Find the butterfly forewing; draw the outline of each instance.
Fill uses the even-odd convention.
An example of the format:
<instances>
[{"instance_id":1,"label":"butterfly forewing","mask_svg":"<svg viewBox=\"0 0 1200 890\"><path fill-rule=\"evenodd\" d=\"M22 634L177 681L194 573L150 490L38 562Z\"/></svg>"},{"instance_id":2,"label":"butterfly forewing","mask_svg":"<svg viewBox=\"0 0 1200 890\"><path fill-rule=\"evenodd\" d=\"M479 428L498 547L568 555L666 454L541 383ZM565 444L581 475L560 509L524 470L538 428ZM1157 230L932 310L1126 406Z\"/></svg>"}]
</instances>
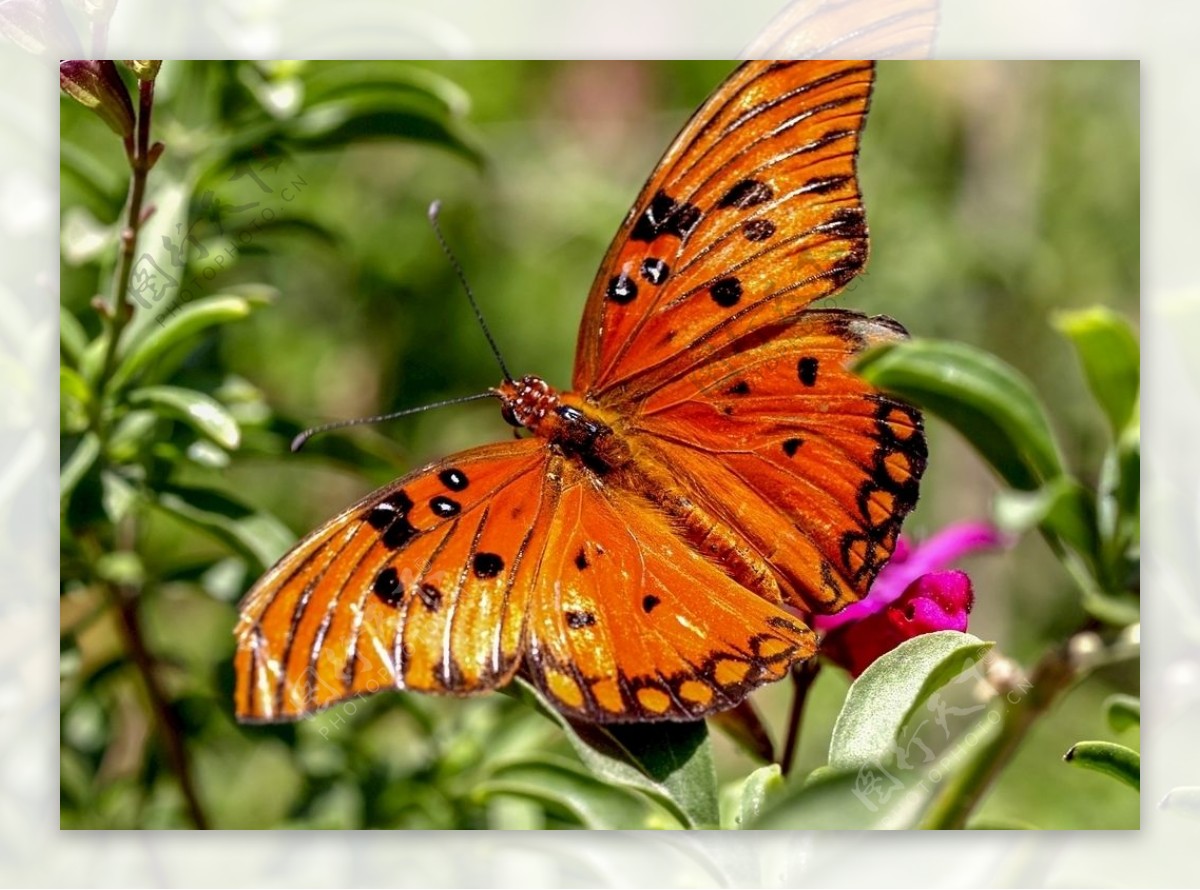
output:
<instances>
[{"instance_id":1,"label":"butterfly forewing","mask_svg":"<svg viewBox=\"0 0 1200 890\"><path fill-rule=\"evenodd\" d=\"M292 550L246 595L238 628L236 710L242 720L292 719L354 695L386 688L404 688L464 694L489 689L506 682L518 664L529 588L530 554L538 555L547 453L540 441L528 439L467 451L409 475L343 512Z\"/></svg>"},{"instance_id":2,"label":"butterfly forewing","mask_svg":"<svg viewBox=\"0 0 1200 890\"><path fill-rule=\"evenodd\" d=\"M574 386L612 404L652 388L662 367L693 366L731 340L783 318L844 286L866 261L867 235L855 173L856 155L874 74L869 62L751 62L740 67L698 111L663 158L609 250L590 292L576 355Z\"/></svg>"}]
</instances>

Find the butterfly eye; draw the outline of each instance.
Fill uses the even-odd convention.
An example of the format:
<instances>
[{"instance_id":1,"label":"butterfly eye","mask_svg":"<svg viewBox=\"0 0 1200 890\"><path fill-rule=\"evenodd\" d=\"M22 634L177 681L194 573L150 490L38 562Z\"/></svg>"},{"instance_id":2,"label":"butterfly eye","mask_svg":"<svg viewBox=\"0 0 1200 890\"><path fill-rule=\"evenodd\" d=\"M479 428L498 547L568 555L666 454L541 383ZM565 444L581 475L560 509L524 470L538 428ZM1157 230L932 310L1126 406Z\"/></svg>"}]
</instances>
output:
<instances>
[{"instance_id":1,"label":"butterfly eye","mask_svg":"<svg viewBox=\"0 0 1200 890\"><path fill-rule=\"evenodd\" d=\"M510 405L504 404L501 409L501 414L504 420L510 425L517 428L521 428L523 425L516 417Z\"/></svg>"}]
</instances>

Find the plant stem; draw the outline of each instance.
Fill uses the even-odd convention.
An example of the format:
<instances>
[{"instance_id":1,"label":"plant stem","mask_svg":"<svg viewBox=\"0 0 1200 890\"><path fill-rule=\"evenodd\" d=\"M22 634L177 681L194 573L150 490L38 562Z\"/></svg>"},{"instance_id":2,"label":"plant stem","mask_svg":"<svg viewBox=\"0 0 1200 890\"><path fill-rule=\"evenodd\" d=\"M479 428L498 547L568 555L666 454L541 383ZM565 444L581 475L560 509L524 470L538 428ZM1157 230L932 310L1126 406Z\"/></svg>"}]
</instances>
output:
<instances>
[{"instance_id":1,"label":"plant stem","mask_svg":"<svg viewBox=\"0 0 1200 890\"><path fill-rule=\"evenodd\" d=\"M192 776L189 757L184 739L185 732L158 679L155 669L155 662L146 645L140 627L136 606L138 598L130 591L115 585L107 585L119 619L126 646L143 680L172 769L178 779L190 818L197 829L209 828L207 817L201 805Z\"/></svg>"},{"instance_id":2,"label":"plant stem","mask_svg":"<svg viewBox=\"0 0 1200 890\"><path fill-rule=\"evenodd\" d=\"M791 770L801 730L804 707L811 687L820 669L820 661L815 657L793 668L791 676L794 689L794 695L790 710L787 735L780 761L781 772L786 776Z\"/></svg>"},{"instance_id":3,"label":"plant stem","mask_svg":"<svg viewBox=\"0 0 1200 890\"><path fill-rule=\"evenodd\" d=\"M139 104L135 137L126 141L126 151L131 169L131 177L126 224L121 234L121 251L113 285L113 297L109 313L110 330L95 400L97 416L92 419L98 425L104 389L115 368L117 350L121 335L133 312L128 296L138 237L143 220L143 206L149 167L149 138L154 90L154 80L139 80Z\"/></svg>"},{"instance_id":4,"label":"plant stem","mask_svg":"<svg viewBox=\"0 0 1200 890\"><path fill-rule=\"evenodd\" d=\"M1032 726L1081 675L1072 667L1067 648L1050 650L1036 665L1029 680L1029 686L1014 703L1011 698L1020 690L1013 690L999 700L1005 707L997 731L976 747L964 768L935 800L923 820L921 827L932 829L960 829L966 826L967 820L1013 757Z\"/></svg>"}]
</instances>

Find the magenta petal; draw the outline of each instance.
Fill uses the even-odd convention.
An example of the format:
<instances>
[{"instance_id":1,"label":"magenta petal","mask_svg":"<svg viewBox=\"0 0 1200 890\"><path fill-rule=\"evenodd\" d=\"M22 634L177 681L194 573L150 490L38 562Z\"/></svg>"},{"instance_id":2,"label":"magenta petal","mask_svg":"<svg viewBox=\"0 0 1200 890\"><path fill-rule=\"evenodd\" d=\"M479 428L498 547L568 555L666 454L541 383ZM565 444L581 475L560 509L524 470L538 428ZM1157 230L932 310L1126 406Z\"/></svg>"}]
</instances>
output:
<instances>
[{"instance_id":1,"label":"magenta petal","mask_svg":"<svg viewBox=\"0 0 1200 890\"><path fill-rule=\"evenodd\" d=\"M919 579L905 591L904 595L888 609L893 621L909 635L945 630L966 631L968 615L973 604L972 584L966 573L961 571L942 571L928 574Z\"/></svg>"},{"instance_id":2,"label":"magenta petal","mask_svg":"<svg viewBox=\"0 0 1200 890\"><path fill-rule=\"evenodd\" d=\"M978 550L996 547L1006 544L1008 539L990 524L975 522L948 526L927 540L915 546L909 545L903 536L899 539L894 557L879 573L865 599L851 605L834 615L814 617L815 628L828 630L877 612L899 599L909 586L923 576L944 569L960 557Z\"/></svg>"}]
</instances>

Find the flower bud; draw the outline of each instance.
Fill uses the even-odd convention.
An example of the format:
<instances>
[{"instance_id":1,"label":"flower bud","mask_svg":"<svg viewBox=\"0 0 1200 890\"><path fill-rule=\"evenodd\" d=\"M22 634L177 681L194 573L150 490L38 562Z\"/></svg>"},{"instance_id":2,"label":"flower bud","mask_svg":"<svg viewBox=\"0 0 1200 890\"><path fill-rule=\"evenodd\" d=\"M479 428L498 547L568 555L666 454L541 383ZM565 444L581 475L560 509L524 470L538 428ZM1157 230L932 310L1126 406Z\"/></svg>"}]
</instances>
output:
<instances>
[{"instance_id":1,"label":"flower bud","mask_svg":"<svg viewBox=\"0 0 1200 890\"><path fill-rule=\"evenodd\" d=\"M132 71L139 80L145 81L154 80L158 73L161 66L162 60L124 60L124 64Z\"/></svg>"},{"instance_id":2,"label":"flower bud","mask_svg":"<svg viewBox=\"0 0 1200 890\"><path fill-rule=\"evenodd\" d=\"M67 95L96 112L115 133L127 139L134 133L134 111L131 98L113 62L106 60L67 60L60 63L60 87Z\"/></svg>"}]
</instances>

